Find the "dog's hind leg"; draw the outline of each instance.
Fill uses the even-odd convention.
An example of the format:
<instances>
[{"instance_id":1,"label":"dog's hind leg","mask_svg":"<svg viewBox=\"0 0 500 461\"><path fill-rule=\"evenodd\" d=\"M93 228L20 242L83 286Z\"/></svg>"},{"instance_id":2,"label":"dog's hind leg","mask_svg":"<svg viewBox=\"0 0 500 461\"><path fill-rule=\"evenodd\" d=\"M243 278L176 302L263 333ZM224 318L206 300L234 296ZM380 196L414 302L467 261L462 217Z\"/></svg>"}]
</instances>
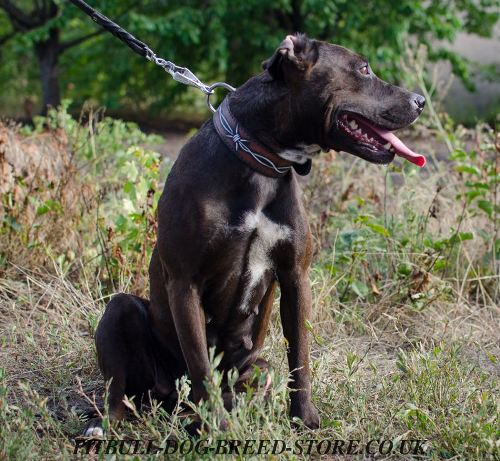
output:
<instances>
[{"instance_id":1,"label":"dog's hind leg","mask_svg":"<svg viewBox=\"0 0 500 461\"><path fill-rule=\"evenodd\" d=\"M151 345L153 341L149 324L148 301L132 295L118 294L112 298L106 307L105 312L97 328L95 339L99 366L106 382L110 382L108 400L110 421L118 421L124 418L127 409L123 401L125 396L129 397L136 396L138 405L142 396L154 387L156 364ZM100 418L94 418L86 425L84 436L102 436L104 432Z\"/></svg>"}]
</instances>

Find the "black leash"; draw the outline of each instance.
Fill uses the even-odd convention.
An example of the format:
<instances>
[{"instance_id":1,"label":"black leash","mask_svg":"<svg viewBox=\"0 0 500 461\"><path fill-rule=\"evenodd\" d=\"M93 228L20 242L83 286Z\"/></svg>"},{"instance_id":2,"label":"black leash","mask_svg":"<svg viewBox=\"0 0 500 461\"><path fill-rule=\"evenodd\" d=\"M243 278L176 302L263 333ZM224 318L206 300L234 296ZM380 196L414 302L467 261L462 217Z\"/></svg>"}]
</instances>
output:
<instances>
[{"instance_id":1,"label":"black leash","mask_svg":"<svg viewBox=\"0 0 500 461\"><path fill-rule=\"evenodd\" d=\"M155 53L143 42L139 40L127 31L82 0L68 0L90 16L92 20L128 45L132 50L163 68L167 72L171 75L173 79L181 83L195 87L207 95L207 104L211 111L215 113L215 109L210 102L210 97L216 88L221 87L233 92L235 88L224 82L218 82L211 85L207 85L200 81L198 77L187 68L178 66L170 61L157 57Z\"/></svg>"}]
</instances>

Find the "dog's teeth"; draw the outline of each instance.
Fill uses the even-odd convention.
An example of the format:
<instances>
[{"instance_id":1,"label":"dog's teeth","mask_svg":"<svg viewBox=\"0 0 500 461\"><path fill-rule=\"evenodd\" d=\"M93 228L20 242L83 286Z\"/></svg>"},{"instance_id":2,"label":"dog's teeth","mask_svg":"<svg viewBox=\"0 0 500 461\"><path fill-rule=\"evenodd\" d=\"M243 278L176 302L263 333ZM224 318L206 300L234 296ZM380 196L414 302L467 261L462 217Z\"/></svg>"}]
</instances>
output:
<instances>
[{"instance_id":1,"label":"dog's teeth","mask_svg":"<svg viewBox=\"0 0 500 461\"><path fill-rule=\"evenodd\" d=\"M358 127L357 123L353 120L349 122L349 126L354 130L356 130Z\"/></svg>"},{"instance_id":2,"label":"dog's teeth","mask_svg":"<svg viewBox=\"0 0 500 461\"><path fill-rule=\"evenodd\" d=\"M388 142L382 146L384 147L384 148L388 150L391 149L392 146L390 142Z\"/></svg>"},{"instance_id":3,"label":"dog's teeth","mask_svg":"<svg viewBox=\"0 0 500 461\"><path fill-rule=\"evenodd\" d=\"M361 128L359 128L355 130L356 135L357 134L361 134L362 132Z\"/></svg>"}]
</instances>

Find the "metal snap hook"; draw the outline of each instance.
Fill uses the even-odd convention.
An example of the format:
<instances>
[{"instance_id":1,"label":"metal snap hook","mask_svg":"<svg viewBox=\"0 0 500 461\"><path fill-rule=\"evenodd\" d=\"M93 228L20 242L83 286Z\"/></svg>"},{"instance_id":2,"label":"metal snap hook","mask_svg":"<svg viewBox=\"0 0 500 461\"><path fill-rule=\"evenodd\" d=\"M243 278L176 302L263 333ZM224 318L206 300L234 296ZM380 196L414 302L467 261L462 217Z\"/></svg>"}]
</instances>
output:
<instances>
[{"instance_id":1,"label":"metal snap hook","mask_svg":"<svg viewBox=\"0 0 500 461\"><path fill-rule=\"evenodd\" d=\"M224 82L216 82L207 88L207 104L212 113L216 113L216 108L214 108L210 101L210 96L215 93L214 92L215 89L220 87L225 89L231 92L235 91L235 88L228 84Z\"/></svg>"}]
</instances>

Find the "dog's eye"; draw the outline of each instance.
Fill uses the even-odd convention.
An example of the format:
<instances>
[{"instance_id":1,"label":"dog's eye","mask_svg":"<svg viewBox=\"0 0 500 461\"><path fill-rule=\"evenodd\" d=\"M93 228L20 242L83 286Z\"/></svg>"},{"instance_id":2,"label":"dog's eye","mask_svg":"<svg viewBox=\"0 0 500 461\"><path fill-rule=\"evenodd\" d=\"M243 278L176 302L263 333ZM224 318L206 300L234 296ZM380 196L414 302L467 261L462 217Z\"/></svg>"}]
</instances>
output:
<instances>
[{"instance_id":1,"label":"dog's eye","mask_svg":"<svg viewBox=\"0 0 500 461\"><path fill-rule=\"evenodd\" d=\"M359 72L364 75L368 75L369 74L369 70L368 65L365 65L359 69Z\"/></svg>"}]
</instances>

